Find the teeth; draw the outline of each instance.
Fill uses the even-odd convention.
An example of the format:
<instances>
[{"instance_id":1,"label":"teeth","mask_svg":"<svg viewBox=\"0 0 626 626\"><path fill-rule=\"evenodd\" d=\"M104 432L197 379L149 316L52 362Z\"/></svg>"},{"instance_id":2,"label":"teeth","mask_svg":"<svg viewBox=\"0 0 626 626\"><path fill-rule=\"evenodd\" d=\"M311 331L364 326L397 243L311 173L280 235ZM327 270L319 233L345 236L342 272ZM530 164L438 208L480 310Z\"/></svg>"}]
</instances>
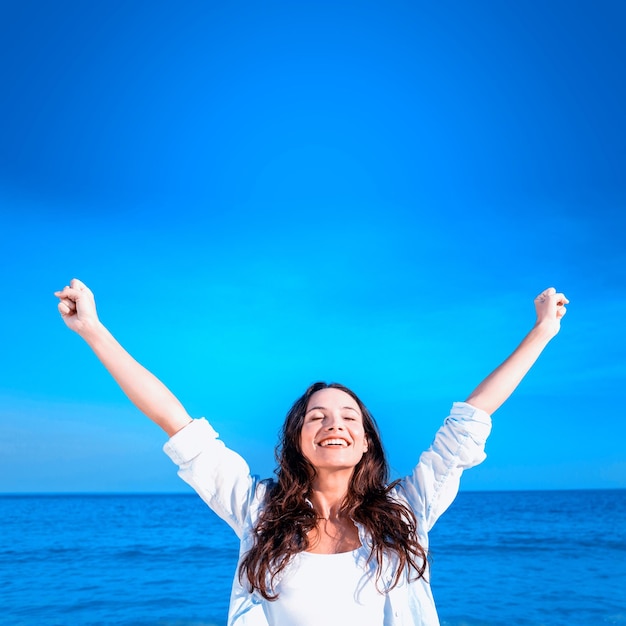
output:
<instances>
[{"instance_id":1,"label":"teeth","mask_svg":"<svg viewBox=\"0 0 626 626\"><path fill-rule=\"evenodd\" d=\"M348 445L346 441L342 439L329 439L322 441L319 445L323 447L334 445L338 445L343 447L347 447L347 445Z\"/></svg>"}]
</instances>

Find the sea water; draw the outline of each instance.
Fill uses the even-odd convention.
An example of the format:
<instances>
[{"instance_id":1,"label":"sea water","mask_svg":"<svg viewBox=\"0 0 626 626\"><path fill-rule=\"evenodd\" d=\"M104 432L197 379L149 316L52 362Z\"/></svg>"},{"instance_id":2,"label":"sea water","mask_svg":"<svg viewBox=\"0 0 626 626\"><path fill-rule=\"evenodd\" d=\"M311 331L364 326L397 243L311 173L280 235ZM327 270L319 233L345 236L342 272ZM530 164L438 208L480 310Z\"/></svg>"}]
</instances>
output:
<instances>
[{"instance_id":1,"label":"sea water","mask_svg":"<svg viewBox=\"0 0 626 626\"><path fill-rule=\"evenodd\" d=\"M231 581L235 571L238 544L234 533L194 495L90 495L0 496L0 625L99 625L110 624L180 626L225 626ZM626 490L586 491L462 492L431 532L431 582L443 626L548 625L573 625L626 624Z\"/></svg>"}]
</instances>

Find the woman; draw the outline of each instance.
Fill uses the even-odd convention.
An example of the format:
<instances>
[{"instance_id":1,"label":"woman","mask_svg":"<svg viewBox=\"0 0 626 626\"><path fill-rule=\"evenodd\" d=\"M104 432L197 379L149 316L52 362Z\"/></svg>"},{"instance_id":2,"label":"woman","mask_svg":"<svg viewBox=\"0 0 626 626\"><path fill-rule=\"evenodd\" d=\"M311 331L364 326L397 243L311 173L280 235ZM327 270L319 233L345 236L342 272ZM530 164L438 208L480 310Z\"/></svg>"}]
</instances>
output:
<instances>
[{"instance_id":1,"label":"woman","mask_svg":"<svg viewBox=\"0 0 626 626\"><path fill-rule=\"evenodd\" d=\"M192 419L171 392L123 349L98 319L93 294L83 283L74 278L69 286L55 293L64 322L87 342L132 402L171 437L164 450L179 467L179 473L215 512L233 528L241 542L238 571L232 589L228 623L232 626L343 626L436 625L438 620L427 574L428 531L456 496L462 471L481 462L491 423L490 416L509 396L549 342L558 333L568 300L553 288L544 291L535 299L537 322L512 355L476 388L465 402L457 403L411 475L387 486L387 465L376 425L363 403L352 391L338 384L315 383L295 402L286 419L278 451L279 469L276 480L258 481L240 456L226 448L206 419Z\"/></svg>"}]
</instances>

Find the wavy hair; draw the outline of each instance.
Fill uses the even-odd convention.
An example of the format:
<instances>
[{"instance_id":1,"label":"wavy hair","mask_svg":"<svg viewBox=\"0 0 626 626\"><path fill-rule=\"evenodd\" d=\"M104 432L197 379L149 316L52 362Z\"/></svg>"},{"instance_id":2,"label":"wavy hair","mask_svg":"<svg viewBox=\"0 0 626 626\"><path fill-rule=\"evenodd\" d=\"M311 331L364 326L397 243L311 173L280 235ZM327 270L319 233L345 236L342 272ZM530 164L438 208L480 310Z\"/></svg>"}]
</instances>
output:
<instances>
[{"instance_id":1,"label":"wavy hair","mask_svg":"<svg viewBox=\"0 0 626 626\"><path fill-rule=\"evenodd\" d=\"M316 470L301 451L300 436L309 399L317 391L328 388L338 389L350 395L357 403L361 411L368 449L355 468L341 509L342 513L363 526L371 537L372 545L368 563L374 559L377 564L376 585L381 579L384 553L396 555L398 565L391 586L397 586L404 571L413 579L423 578L427 565L427 554L417 540L417 520L411 509L390 494L399 481L387 485L389 470L377 426L371 414L353 391L337 383L316 382L291 407L286 417L276 451L277 479L269 484L264 505L254 529L254 544L241 561L239 572L239 580L247 579L251 591L258 591L266 600L276 600L279 594L273 592L276 578L285 568L295 554L308 549L309 543L308 534L316 528L319 517L309 501Z\"/></svg>"}]
</instances>

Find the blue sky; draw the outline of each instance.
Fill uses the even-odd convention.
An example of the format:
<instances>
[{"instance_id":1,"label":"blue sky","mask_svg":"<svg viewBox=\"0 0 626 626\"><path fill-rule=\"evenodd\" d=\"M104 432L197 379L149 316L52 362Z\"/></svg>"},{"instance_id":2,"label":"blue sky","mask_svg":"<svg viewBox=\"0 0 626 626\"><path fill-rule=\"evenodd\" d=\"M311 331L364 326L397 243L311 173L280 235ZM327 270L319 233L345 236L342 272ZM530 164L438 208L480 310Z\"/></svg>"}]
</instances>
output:
<instances>
[{"instance_id":1,"label":"blue sky","mask_svg":"<svg viewBox=\"0 0 626 626\"><path fill-rule=\"evenodd\" d=\"M626 378L625 204L626 88L624 79L626 11L622 2L435 3L61 2L52 5L25 1L0 5L0 244L5 294L0 314L0 492L187 491L161 449L165 436L130 405L87 348L59 319L52 293L77 275L94 290L102 320L134 355L168 384L194 416L207 415L229 445L243 454L257 473L271 473L277 432L292 401L314 380L337 380L354 388L377 417L395 476L408 472L430 441L453 400L462 399L514 348L534 322L532 298L552 284L572 300L561 332L510 401L496 414L486 462L464 477L464 489L626 487L626 422L619 413L619 396Z\"/></svg>"}]
</instances>

